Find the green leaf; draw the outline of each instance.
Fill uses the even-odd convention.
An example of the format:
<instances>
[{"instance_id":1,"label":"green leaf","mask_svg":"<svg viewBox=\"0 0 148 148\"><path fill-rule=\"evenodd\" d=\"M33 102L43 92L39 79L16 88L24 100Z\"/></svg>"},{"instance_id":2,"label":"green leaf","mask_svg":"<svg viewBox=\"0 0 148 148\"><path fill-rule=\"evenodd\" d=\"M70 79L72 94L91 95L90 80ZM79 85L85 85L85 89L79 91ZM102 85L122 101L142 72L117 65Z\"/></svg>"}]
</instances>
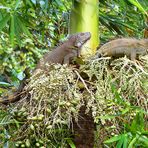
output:
<instances>
[{"instance_id":1,"label":"green leaf","mask_svg":"<svg viewBox=\"0 0 148 148\"><path fill-rule=\"evenodd\" d=\"M20 0L17 0L15 6L15 11L17 9L20 3Z\"/></svg>"},{"instance_id":2,"label":"green leaf","mask_svg":"<svg viewBox=\"0 0 148 148\"><path fill-rule=\"evenodd\" d=\"M120 93L118 93L117 89L113 83L110 83L112 91L113 95L114 93L115 98L117 101L117 103L121 104L125 104L125 102L123 98L121 97Z\"/></svg>"},{"instance_id":3,"label":"green leaf","mask_svg":"<svg viewBox=\"0 0 148 148\"><path fill-rule=\"evenodd\" d=\"M147 135L148 135L148 131L145 131L140 134Z\"/></svg>"},{"instance_id":4,"label":"green leaf","mask_svg":"<svg viewBox=\"0 0 148 148\"><path fill-rule=\"evenodd\" d=\"M33 4L31 0L26 0L26 4L27 4L31 7L33 7Z\"/></svg>"},{"instance_id":5,"label":"green leaf","mask_svg":"<svg viewBox=\"0 0 148 148\"><path fill-rule=\"evenodd\" d=\"M25 25L24 21L18 16L17 15L17 20L19 24L17 25L20 25L21 30L22 28L23 33L27 35L32 38L32 34L30 33L28 29Z\"/></svg>"},{"instance_id":6,"label":"green leaf","mask_svg":"<svg viewBox=\"0 0 148 148\"><path fill-rule=\"evenodd\" d=\"M123 135L121 135L121 137L119 141L117 143L116 148L121 148L123 144L124 140Z\"/></svg>"},{"instance_id":7,"label":"green leaf","mask_svg":"<svg viewBox=\"0 0 148 148\"><path fill-rule=\"evenodd\" d=\"M5 17L0 21L0 31L2 31L2 30L6 25L10 18L10 14L8 12Z\"/></svg>"},{"instance_id":8,"label":"green leaf","mask_svg":"<svg viewBox=\"0 0 148 148\"><path fill-rule=\"evenodd\" d=\"M130 3L137 7L140 11L148 16L147 12L145 10L140 3L136 0L128 0Z\"/></svg>"},{"instance_id":9,"label":"green leaf","mask_svg":"<svg viewBox=\"0 0 148 148\"><path fill-rule=\"evenodd\" d=\"M5 86L3 87L8 86L13 86L11 84L4 82L0 82L0 86Z\"/></svg>"},{"instance_id":10,"label":"green leaf","mask_svg":"<svg viewBox=\"0 0 148 148\"><path fill-rule=\"evenodd\" d=\"M45 0L45 8L46 10L49 6L48 7L49 3L48 5L48 0Z\"/></svg>"},{"instance_id":11,"label":"green leaf","mask_svg":"<svg viewBox=\"0 0 148 148\"><path fill-rule=\"evenodd\" d=\"M126 5L126 4L124 0L120 0L119 2L120 6L124 7L125 9Z\"/></svg>"},{"instance_id":12,"label":"green leaf","mask_svg":"<svg viewBox=\"0 0 148 148\"><path fill-rule=\"evenodd\" d=\"M126 108L122 110L122 115L128 112L130 109L129 107Z\"/></svg>"},{"instance_id":13,"label":"green leaf","mask_svg":"<svg viewBox=\"0 0 148 148\"><path fill-rule=\"evenodd\" d=\"M71 148L76 148L76 147L73 142L70 138L66 138L67 141Z\"/></svg>"},{"instance_id":14,"label":"green leaf","mask_svg":"<svg viewBox=\"0 0 148 148\"><path fill-rule=\"evenodd\" d=\"M10 17L11 21L10 28L10 41L13 47L14 43L14 36L15 32L14 19L14 15L11 15L11 19Z\"/></svg>"},{"instance_id":15,"label":"green leaf","mask_svg":"<svg viewBox=\"0 0 148 148\"><path fill-rule=\"evenodd\" d=\"M21 45L21 37L20 36L22 31L19 25L18 24L17 16L14 16L15 23L14 21L15 25L14 23L15 27L15 33L17 41L20 47Z\"/></svg>"},{"instance_id":16,"label":"green leaf","mask_svg":"<svg viewBox=\"0 0 148 148\"><path fill-rule=\"evenodd\" d=\"M22 72L18 73L17 77L19 80L23 80L24 78L24 73L21 71Z\"/></svg>"},{"instance_id":17,"label":"green leaf","mask_svg":"<svg viewBox=\"0 0 148 148\"><path fill-rule=\"evenodd\" d=\"M133 138L132 140L129 144L128 148L133 148L134 143L137 141L137 137Z\"/></svg>"},{"instance_id":18,"label":"green leaf","mask_svg":"<svg viewBox=\"0 0 148 148\"><path fill-rule=\"evenodd\" d=\"M121 135L117 136L115 136L103 142L106 143L110 143L115 142L121 139Z\"/></svg>"},{"instance_id":19,"label":"green leaf","mask_svg":"<svg viewBox=\"0 0 148 148\"><path fill-rule=\"evenodd\" d=\"M128 135L126 134L124 135L123 148L127 148L128 140Z\"/></svg>"},{"instance_id":20,"label":"green leaf","mask_svg":"<svg viewBox=\"0 0 148 148\"><path fill-rule=\"evenodd\" d=\"M19 129L20 125L20 121L19 123L16 119L13 119L14 123L15 123L17 128Z\"/></svg>"},{"instance_id":21,"label":"green leaf","mask_svg":"<svg viewBox=\"0 0 148 148\"><path fill-rule=\"evenodd\" d=\"M144 122L143 113L142 112L138 112L132 122L131 127L131 131L135 133L138 131L143 132L144 130Z\"/></svg>"},{"instance_id":22,"label":"green leaf","mask_svg":"<svg viewBox=\"0 0 148 148\"><path fill-rule=\"evenodd\" d=\"M127 148L128 139L128 135L126 134L122 134L120 140L118 142L116 147L119 148L123 147L121 148Z\"/></svg>"},{"instance_id":23,"label":"green leaf","mask_svg":"<svg viewBox=\"0 0 148 148\"><path fill-rule=\"evenodd\" d=\"M141 136L141 138L140 136L138 140L141 142L139 143L143 143L147 148L148 146L148 138L145 136Z\"/></svg>"},{"instance_id":24,"label":"green leaf","mask_svg":"<svg viewBox=\"0 0 148 148\"><path fill-rule=\"evenodd\" d=\"M63 2L59 1L60 0L56 0L54 1L58 4L56 5L63 6Z\"/></svg>"}]
</instances>

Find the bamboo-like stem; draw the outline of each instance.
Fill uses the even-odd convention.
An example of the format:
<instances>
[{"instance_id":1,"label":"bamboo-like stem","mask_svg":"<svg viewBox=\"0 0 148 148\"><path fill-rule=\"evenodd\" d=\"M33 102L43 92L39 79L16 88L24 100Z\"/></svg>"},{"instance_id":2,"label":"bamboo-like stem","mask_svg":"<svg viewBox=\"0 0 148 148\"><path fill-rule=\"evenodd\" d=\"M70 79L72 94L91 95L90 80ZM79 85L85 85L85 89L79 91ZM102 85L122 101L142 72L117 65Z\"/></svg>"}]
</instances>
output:
<instances>
[{"instance_id":1,"label":"bamboo-like stem","mask_svg":"<svg viewBox=\"0 0 148 148\"><path fill-rule=\"evenodd\" d=\"M73 0L73 6L71 10L70 18L69 29L69 34L75 33L78 32L89 32L91 33L91 37L90 41L87 42L82 49L82 51L81 55L84 57L86 57L90 55L95 54L96 50L96 48L99 44L99 39L98 15L98 0L82 0L76 1L78 0ZM86 47L88 48L85 48Z\"/></svg>"}]
</instances>

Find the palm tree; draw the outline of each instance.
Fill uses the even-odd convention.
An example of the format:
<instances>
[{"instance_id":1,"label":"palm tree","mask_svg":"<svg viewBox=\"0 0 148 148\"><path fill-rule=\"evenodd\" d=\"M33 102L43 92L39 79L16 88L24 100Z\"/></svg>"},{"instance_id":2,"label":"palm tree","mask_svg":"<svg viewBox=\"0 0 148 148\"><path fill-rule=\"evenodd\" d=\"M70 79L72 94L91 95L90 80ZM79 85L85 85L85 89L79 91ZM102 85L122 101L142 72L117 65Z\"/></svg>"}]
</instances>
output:
<instances>
[{"instance_id":1,"label":"palm tree","mask_svg":"<svg viewBox=\"0 0 148 148\"><path fill-rule=\"evenodd\" d=\"M87 0L83 1L73 0L71 11L70 18L69 32L70 34L78 32L84 32L89 31L91 34L91 38L89 42L85 46L89 47L86 49L82 48L82 53L81 53L83 56L84 57L94 54L96 51L96 47L98 46L99 42L99 34L98 17L99 12L98 7L98 0Z\"/></svg>"}]
</instances>

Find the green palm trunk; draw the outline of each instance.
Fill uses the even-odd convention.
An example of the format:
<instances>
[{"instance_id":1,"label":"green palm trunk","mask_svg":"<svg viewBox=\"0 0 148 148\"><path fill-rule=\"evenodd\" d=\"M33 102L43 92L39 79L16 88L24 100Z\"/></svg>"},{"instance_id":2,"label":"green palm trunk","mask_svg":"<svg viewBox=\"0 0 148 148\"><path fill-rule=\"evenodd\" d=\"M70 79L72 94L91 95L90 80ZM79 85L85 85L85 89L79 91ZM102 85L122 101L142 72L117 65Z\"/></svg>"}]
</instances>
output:
<instances>
[{"instance_id":1,"label":"green palm trunk","mask_svg":"<svg viewBox=\"0 0 148 148\"><path fill-rule=\"evenodd\" d=\"M71 12L70 19L69 34L75 33L78 32L85 32L89 31L90 32L92 37L91 38L89 42L87 42L85 46L89 47L87 48L82 48L82 53L81 53L83 57L86 57L90 55L95 54L96 50L97 45L98 47L99 41L98 39L99 37L98 31L99 33L98 24L98 0L73 0L73 6Z\"/></svg>"},{"instance_id":2,"label":"green palm trunk","mask_svg":"<svg viewBox=\"0 0 148 148\"><path fill-rule=\"evenodd\" d=\"M82 47L82 51L81 54L84 58L90 56L96 52L96 47L98 46L99 42L98 40L99 36L98 31L99 33L98 24L98 0L73 0L73 6L71 12L70 19L69 34L72 34L78 32L90 32L91 34L91 39ZM73 125L74 135L74 142L77 148L78 146L78 148L82 147L82 146L87 148L88 147L93 148L94 144L94 140L95 138L94 134L95 126L91 111L89 113L85 114L86 108L86 106L82 106L80 109L79 114L82 117L78 119L78 124L74 122Z\"/></svg>"}]
</instances>

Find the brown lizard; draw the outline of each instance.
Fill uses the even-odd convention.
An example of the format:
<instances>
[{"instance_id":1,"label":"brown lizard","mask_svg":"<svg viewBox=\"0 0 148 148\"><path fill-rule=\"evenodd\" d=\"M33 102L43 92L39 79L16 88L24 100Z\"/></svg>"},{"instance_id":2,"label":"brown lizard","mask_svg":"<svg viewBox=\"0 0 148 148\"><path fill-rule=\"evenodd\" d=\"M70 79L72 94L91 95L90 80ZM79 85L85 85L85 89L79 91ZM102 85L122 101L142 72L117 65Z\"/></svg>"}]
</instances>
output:
<instances>
[{"instance_id":1,"label":"brown lizard","mask_svg":"<svg viewBox=\"0 0 148 148\"><path fill-rule=\"evenodd\" d=\"M91 36L90 32L86 32L82 33L77 33L70 36L63 44L56 48L52 51L45 54L42 59L38 62L36 67L33 73L38 69L40 69L44 70L46 68L46 64L58 63L63 64L69 64L71 58L76 57L80 55L80 50L83 44L88 41L91 37ZM26 80L23 80L16 92L14 92L14 94L7 96L3 98L0 98L0 103L7 104L15 102L19 100L20 100L22 92L26 82Z\"/></svg>"},{"instance_id":2,"label":"brown lizard","mask_svg":"<svg viewBox=\"0 0 148 148\"><path fill-rule=\"evenodd\" d=\"M61 45L53 50L53 51L46 53L43 57L38 63L35 69L44 69L46 66L46 64L56 63L65 64L69 64L70 60L75 57L79 57L80 55L80 50L83 44L89 40L91 36L90 32L85 32L83 33L77 33L70 36L67 41L66 41Z\"/></svg>"},{"instance_id":3,"label":"brown lizard","mask_svg":"<svg viewBox=\"0 0 148 148\"><path fill-rule=\"evenodd\" d=\"M103 56L116 57L114 58L123 57L125 55L131 59L132 60L136 60L139 56L140 55L146 55L148 52L148 39L142 39L138 40L140 39L128 38L123 38L119 39L113 40L105 44L98 49L98 53L102 55Z\"/></svg>"}]
</instances>

